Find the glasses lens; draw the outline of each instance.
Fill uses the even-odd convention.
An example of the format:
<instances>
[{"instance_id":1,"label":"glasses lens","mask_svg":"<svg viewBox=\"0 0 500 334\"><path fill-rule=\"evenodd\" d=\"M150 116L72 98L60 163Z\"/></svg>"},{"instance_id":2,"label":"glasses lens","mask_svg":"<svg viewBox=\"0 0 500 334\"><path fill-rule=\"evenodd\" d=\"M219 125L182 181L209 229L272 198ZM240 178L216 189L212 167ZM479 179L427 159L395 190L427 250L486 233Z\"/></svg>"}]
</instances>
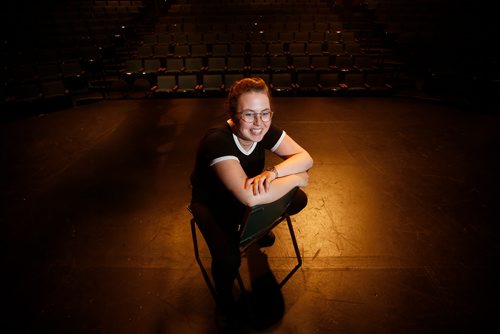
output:
<instances>
[{"instance_id":1,"label":"glasses lens","mask_svg":"<svg viewBox=\"0 0 500 334\"><path fill-rule=\"evenodd\" d=\"M255 113L251 112L246 112L241 116L243 116L243 120L246 122L250 122L249 123L254 121L255 117Z\"/></svg>"},{"instance_id":2,"label":"glasses lens","mask_svg":"<svg viewBox=\"0 0 500 334\"><path fill-rule=\"evenodd\" d=\"M246 122L251 123L255 121L256 116L259 116L263 122L267 122L271 120L272 116L272 112L268 111L270 112L254 113L256 112L243 112L242 115L242 119Z\"/></svg>"},{"instance_id":3,"label":"glasses lens","mask_svg":"<svg viewBox=\"0 0 500 334\"><path fill-rule=\"evenodd\" d=\"M269 121L271 118L271 112L264 112L262 113L261 114L261 120L265 122Z\"/></svg>"}]
</instances>

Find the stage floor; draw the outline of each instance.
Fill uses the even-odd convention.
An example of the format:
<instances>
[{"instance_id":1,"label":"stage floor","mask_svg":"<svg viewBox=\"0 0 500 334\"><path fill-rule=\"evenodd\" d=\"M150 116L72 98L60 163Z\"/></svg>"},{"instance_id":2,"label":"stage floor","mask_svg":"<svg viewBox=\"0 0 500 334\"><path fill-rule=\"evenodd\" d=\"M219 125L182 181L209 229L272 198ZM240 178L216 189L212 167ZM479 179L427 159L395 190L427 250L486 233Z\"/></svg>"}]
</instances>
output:
<instances>
[{"instance_id":1,"label":"stage floor","mask_svg":"<svg viewBox=\"0 0 500 334\"><path fill-rule=\"evenodd\" d=\"M292 218L304 263L279 292L272 283L283 278L295 263L286 225L278 226L275 246L253 251L243 260L242 274L252 292L255 319L242 333L299 333L478 333L487 327L500 330L497 315L499 297L500 117L420 101L394 98L274 98L275 122L311 153L316 163L310 173L310 185L304 189L309 197L308 207ZM107 101L0 125L2 162L1 203L3 276L5 327L9 333L215 333L213 301L194 258L187 206L190 199L189 178L198 141L208 126L226 121L222 98ZM201 247L202 259L209 269L210 259L206 247Z\"/></svg>"}]
</instances>

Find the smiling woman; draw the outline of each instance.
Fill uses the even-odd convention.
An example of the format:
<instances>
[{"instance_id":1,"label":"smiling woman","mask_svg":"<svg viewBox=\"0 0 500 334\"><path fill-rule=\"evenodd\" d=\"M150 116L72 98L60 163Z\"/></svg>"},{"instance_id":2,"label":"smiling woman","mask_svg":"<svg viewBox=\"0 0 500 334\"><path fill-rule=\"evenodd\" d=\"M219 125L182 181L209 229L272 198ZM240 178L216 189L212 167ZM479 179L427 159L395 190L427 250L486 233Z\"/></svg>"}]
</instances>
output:
<instances>
[{"instance_id":1,"label":"smiling woman","mask_svg":"<svg viewBox=\"0 0 500 334\"><path fill-rule=\"evenodd\" d=\"M308 171L312 166L313 162L310 154L282 130L272 124L272 113L270 91L262 78L246 78L236 82L230 89L227 103L229 119L219 127L209 129L201 141L197 153L195 166L191 177L192 189L191 210L209 247L212 257L212 272L215 283L218 312L230 320L234 315L234 299L232 293L232 287L241 262L239 248L238 224L242 221L244 209L249 206L270 203L282 197L295 187L303 187L308 185ZM295 214L304 208L307 203L307 196L299 188L289 209L289 214ZM267 149L284 160L270 169L265 169L265 153ZM272 245L274 238L271 234L259 242L263 246Z\"/></svg>"}]
</instances>

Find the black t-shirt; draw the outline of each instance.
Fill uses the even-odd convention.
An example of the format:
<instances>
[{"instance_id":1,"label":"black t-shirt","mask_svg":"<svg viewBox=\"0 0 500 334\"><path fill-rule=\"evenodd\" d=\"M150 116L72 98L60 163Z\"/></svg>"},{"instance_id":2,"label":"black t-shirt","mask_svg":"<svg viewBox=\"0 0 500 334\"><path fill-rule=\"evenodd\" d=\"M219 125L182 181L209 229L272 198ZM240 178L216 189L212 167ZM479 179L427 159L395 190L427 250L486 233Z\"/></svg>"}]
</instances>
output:
<instances>
[{"instance_id":1,"label":"black t-shirt","mask_svg":"<svg viewBox=\"0 0 500 334\"><path fill-rule=\"evenodd\" d=\"M201 141L197 153L195 167L191 176L192 192L193 200L205 203L218 212L225 211L242 205L229 191L224 185L217 175L212 167L215 163L229 159L238 160L248 177L252 177L261 173L265 166L265 150L276 150L285 136L285 132L272 124L262 141L253 144L249 151L245 151L241 146L237 138L233 133L230 126L227 122L224 126L209 129Z\"/></svg>"}]
</instances>

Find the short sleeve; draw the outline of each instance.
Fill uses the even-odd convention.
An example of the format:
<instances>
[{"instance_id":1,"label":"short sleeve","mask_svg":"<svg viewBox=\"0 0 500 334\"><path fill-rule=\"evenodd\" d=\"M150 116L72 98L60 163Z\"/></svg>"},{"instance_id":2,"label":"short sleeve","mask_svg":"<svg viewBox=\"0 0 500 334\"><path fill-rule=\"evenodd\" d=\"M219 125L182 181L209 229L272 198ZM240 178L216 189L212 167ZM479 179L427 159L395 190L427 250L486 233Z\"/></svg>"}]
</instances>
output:
<instances>
[{"instance_id":1,"label":"short sleeve","mask_svg":"<svg viewBox=\"0 0 500 334\"><path fill-rule=\"evenodd\" d=\"M224 129L218 128L213 129L209 130L203 140L200 148L203 159L210 166L220 161L233 159L234 160L238 160L237 155L235 151L235 146L230 135L228 135Z\"/></svg>"},{"instance_id":2,"label":"short sleeve","mask_svg":"<svg viewBox=\"0 0 500 334\"><path fill-rule=\"evenodd\" d=\"M273 151L275 151L280 144L284 138L286 134L285 131L273 125L271 125L268 131L264 137L262 141L263 146L267 149Z\"/></svg>"}]
</instances>

